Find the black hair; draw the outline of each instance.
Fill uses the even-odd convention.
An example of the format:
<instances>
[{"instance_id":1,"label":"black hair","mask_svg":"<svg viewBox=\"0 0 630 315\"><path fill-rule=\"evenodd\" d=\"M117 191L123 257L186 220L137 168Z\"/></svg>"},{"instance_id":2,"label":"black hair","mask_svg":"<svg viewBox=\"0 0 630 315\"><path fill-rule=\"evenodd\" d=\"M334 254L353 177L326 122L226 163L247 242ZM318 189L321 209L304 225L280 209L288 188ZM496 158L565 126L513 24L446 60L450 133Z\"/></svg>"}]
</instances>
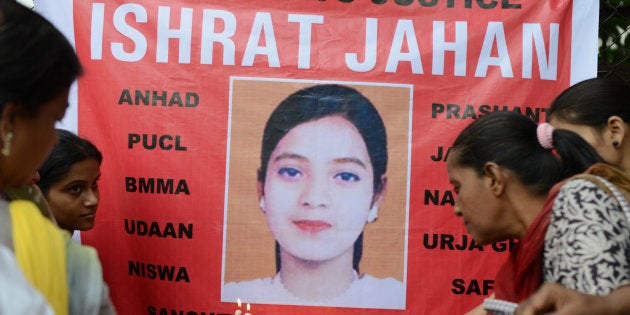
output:
<instances>
[{"instance_id":1,"label":"black hair","mask_svg":"<svg viewBox=\"0 0 630 315\"><path fill-rule=\"evenodd\" d=\"M568 88L556 97L550 106L550 110L548 114L548 118L554 118L569 123L580 125L586 125L601 131L606 125L610 116L618 116L628 123L630 123L630 85L621 81L609 78L594 78L582 81Z\"/></svg>"},{"instance_id":2,"label":"black hair","mask_svg":"<svg viewBox=\"0 0 630 315\"><path fill-rule=\"evenodd\" d=\"M57 135L59 139L59 143L53 148L51 153L39 170L40 179L37 184L41 189L44 196L48 196L50 187L67 176L71 168L75 163L90 159L97 160L100 166L102 159L102 155L98 148L89 141L76 135L69 131L61 129L56 129Z\"/></svg>"},{"instance_id":3,"label":"black hair","mask_svg":"<svg viewBox=\"0 0 630 315\"><path fill-rule=\"evenodd\" d=\"M374 184L374 194L380 193L383 188L382 176L386 173L388 157L386 129L379 113L370 100L355 89L347 86L335 84L322 84L304 88L288 96L277 106L270 116L265 126L262 140L261 157L261 164L258 174L258 181L264 183L271 154L282 138L298 125L330 116L340 116L347 120L355 126L365 143L373 170ZM353 267L358 273L362 252L363 232L354 243ZM280 271L279 245L276 241L276 270Z\"/></svg>"},{"instance_id":4,"label":"black hair","mask_svg":"<svg viewBox=\"0 0 630 315\"><path fill-rule=\"evenodd\" d=\"M341 116L354 125L365 142L373 169L374 177L374 192L380 192L382 183L381 178L386 171L388 158L387 151L387 140L385 127L380 115L370 100L351 87L333 84L325 84L304 88L288 96L277 106L270 116L265 126L262 142L260 170L258 174L258 180L264 182L266 175L266 170L271 154L281 139L291 130L298 125L330 116Z\"/></svg>"},{"instance_id":5,"label":"black hair","mask_svg":"<svg viewBox=\"0 0 630 315\"><path fill-rule=\"evenodd\" d=\"M13 0L0 0L0 111L8 101L23 106L25 114L35 116L38 112L41 105L51 100L70 85L83 70L72 46L64 36L48 21L39 15Z\"/></svg>"},{"instance_id":6,"label":"black hair","mask_svg":"<svg viewBox=\"0 0 630 315\"><path fill-rule=\"evenodd\" d=\"M459 135L455 141L449 158L457 165L470 167L477 171L479 176L483 174L484 165L488 162L493 162L514 172L527 187L537 194L546 194L553 185L562 180L575 174L581 173L593 164L604 161L591 146L577 134L567 130L555 129L552 134L553 150L549 150L542 147L537 138L537 124L532 120L521 114L512 112L494 112L484 116L467 126Z\"/></svg>"}]
</instances>

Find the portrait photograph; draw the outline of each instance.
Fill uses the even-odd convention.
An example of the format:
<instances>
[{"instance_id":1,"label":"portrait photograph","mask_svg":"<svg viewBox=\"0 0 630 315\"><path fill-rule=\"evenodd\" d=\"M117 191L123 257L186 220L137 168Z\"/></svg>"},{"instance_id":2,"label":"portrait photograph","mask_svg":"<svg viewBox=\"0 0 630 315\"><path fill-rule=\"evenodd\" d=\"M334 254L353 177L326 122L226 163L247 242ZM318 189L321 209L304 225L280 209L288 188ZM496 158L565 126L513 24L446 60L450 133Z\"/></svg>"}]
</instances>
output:
<instances>
[{"instance_id":1,"label":"portrait photograph","mask_svg":"<svg viewBox=\"0 0 630 315\"><path fill-rule=\"evenodd\" d=\"M240 298L244 303L386 309L406 309L407 246L410 157L410 128L413 90L411 85L364 82L272 79L266 78L232 77L230 87L230 108L228 131L221 300L225 302L235 302Z\"/></svg>"}]
</instances>

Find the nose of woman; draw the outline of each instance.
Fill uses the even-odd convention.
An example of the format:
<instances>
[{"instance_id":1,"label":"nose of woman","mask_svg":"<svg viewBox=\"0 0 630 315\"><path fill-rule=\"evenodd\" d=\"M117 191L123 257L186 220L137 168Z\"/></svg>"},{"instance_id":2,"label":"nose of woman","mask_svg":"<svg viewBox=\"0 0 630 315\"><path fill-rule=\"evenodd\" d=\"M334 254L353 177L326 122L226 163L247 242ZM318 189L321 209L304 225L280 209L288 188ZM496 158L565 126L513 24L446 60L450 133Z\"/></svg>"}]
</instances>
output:
<instances>
[{"instance_id":1,"label":"nose of woman","mask_svg":"<svg viewBox=\"0 0 630 315\"><path fill-rule=\"evenodd\" d=\"M455 216L460 217L462 216L462 213L460 208L457 204L456 202L453 207L453 209Z\"/></svg>"},{"instance_id":2,"label":"nose of woman","mask_svg":"<svg viewBox=\"0 0 630 315\"><path fill-rule=\"evenodd\" d=\"M98 190L93 189L89 189L85 191L84 199L83 203L85 207L95 207L98 205L99 201L100 194L99 194Z\"/></svg>"},{"instance_id":3,"label":"nose of woman","mask_svg":"<svg viewBox=\"0 0 630 315\"><path fill-rule=\"evenodd\" d=\"M318 208L327 207L330 201L329 190L329 183L324 176L318 176L316 175L309 178L305 183L301 193L300 200L300 205L311 208Z\"/></svg>"}]
</instances>

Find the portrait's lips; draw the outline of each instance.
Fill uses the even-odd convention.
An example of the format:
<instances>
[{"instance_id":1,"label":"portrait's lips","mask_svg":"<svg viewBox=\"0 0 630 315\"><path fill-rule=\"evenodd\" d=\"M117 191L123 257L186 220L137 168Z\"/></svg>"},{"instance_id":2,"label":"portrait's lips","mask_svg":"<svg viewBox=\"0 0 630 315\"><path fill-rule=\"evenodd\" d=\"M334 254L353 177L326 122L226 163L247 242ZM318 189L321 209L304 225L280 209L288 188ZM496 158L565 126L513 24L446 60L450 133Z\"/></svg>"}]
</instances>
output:
<instances>
[{"instance_id":1,"label":"portrait's lips","mask_svg":"<svg viewBox=\"0 0 630 315\"><path fill-rule=\"evenodd\" d=\"M332 225L324 221L318 220L297 220L292 222L300 229L307 232L316 233L330 228Z\"/></svg>"}]
</instances>

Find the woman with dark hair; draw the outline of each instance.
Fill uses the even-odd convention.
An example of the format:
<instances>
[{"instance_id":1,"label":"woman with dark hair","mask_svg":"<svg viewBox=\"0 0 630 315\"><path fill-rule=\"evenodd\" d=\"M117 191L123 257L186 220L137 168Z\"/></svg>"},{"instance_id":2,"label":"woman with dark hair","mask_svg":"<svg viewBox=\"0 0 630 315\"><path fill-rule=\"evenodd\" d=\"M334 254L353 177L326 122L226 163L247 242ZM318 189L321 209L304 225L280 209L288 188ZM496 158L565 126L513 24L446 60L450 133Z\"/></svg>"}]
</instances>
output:
<instances>
[{"instance_id":1,"label":"woman with dark hair","mask_svg":"<svg viewBox=\"0 0 630 315\"><path fill-rule=\"evenodd\" d=\"M604 295L630 280L630 266L627 258L630 254L630 228L622 207L626 199L611 197L608 186L601 188L607 181L599 176L596 182L589 177L579 177L563 182L568 177L585 172L597 172L603 165L591 166L602 161L597 152L580 137L571 131L555 129L547 123L538 126L527 117L514 113L498 112L487 115L465 128L455 141L447 162L449 178L457 194L455 214L463 218L467 229L479 244L488 244L510 238L520 239L519 247L510 256L497 275L495 286L497 299L520 302L533 293L545 281L564 283L570 280L580 290ZM543 260L543 249L549 246L554 247L554 255L545 252ZM488 300L486 307L491 310L495 301ZM610 231L623 231L616 235Z\"/></svg>"},{"instance_id":2,"label":"woman with dark hair","mask_svg":"<svg viewBox=\"0 0 630 315\"><path fill-rule=\"evenodd\" d=\"M0 192L12 188L30 184L35 173L57 141L54 126L65 114L70 85L82 71L79 61L71 45L58 30L40 16L12 0L0 0ZM43 216L32 202L20 200L9 202L2 200L0 206L0 314L67 314L69 309L68 278L66 260L66 237L52 222Z\"/></svg>"},{"instance_id":3,"label":"woman with dark hair","mask_svg":"<svg viewBox=\"0 0 630 315\"><path fill-rule=\"evenodd\" d=\"M102 153L90 142L66 130L58 129L56 131L59 141L39 170L40 178L37 183L45 198L46 204L58 226L67 231L71 235L76 230L86 231L93 228L100 196L98 186L98 181L100 177L100 165L102 161ZM68 281L70 286L69 314L116 314L109 296L109 290L104 281L98 254L94 248L82 245L69 240L67 246Z\"/></svg>"},{"instance_id":4,"label":"woman with dark hair","mask_svg":"<svg viewBox=\"0 0 630 315\"><path fill-rule=\"evenodd\" d=\"M592 78L578 83L566 89L551 104L548 120L555 128L570 130L577 133L589 143L603 158L607 162L617 166L626 173L630 172L630 85L621 81L607 78ZM537 293L519 307L518 314L530 315L539 314L628 314L630 310L630 285L623 286L604 296L591 295L572 290L577 288L571 285L567 287L553 283L547 283ZM554 252L554 248L548 247L545 251Z\"/></svg>"},{"instance_id":5,"label":"woman with dark hair","mask_svg":"<svg viewBox=\"0 0 630 315\"><path fill-rule=\"evenodd\" d=\"M401 282L392 278L380 279L360 273L359 266L363 249L362 236L365 225L376 220L385 193L387 161L387 138L384 124L377 110L369 100L355 89L343 85L328 84L312 86L295 92L282 101L272 113L265 126L262 142L261 163L258 173L258 186L259 206L267 218L268 225L276 240L277 274L272 277L227 284L223 293L224 300L234 300L238 297L249 302L259 303L400 309L404 307L405 289Z\"/></svg>"},{"instance_id":6,"label":"woman with dark hair","mask_svg":"<svg viewBox=\"0 0 630 315\"><path fill-rule=\"evenodd\" d=\"M50 155L39 170L40 179L37 183L48 203L51 211L58 225L72 234L75 230L86 231L93 228L100 195L98 187L98 181L100 177L100 165L102 161L102 154L92 143L66 130L56 129L59 142L53 149Z\"/></svg>"},{"instance_id":7,"label":"woman with dark hair","mask_svg":"<svg viewBox=\"0 0 630 315\"><path fill-rule=\"evenodd\" d=\"M630 172L630 129L628 123L630 123L630 86L622 81L604 78L595 78L579 82L561 93L551 104L548 115L549 123L559 129L570 130L578 134L583 138L609 163L617 166L626 172Z\"/></svg>"}]
</instances>

